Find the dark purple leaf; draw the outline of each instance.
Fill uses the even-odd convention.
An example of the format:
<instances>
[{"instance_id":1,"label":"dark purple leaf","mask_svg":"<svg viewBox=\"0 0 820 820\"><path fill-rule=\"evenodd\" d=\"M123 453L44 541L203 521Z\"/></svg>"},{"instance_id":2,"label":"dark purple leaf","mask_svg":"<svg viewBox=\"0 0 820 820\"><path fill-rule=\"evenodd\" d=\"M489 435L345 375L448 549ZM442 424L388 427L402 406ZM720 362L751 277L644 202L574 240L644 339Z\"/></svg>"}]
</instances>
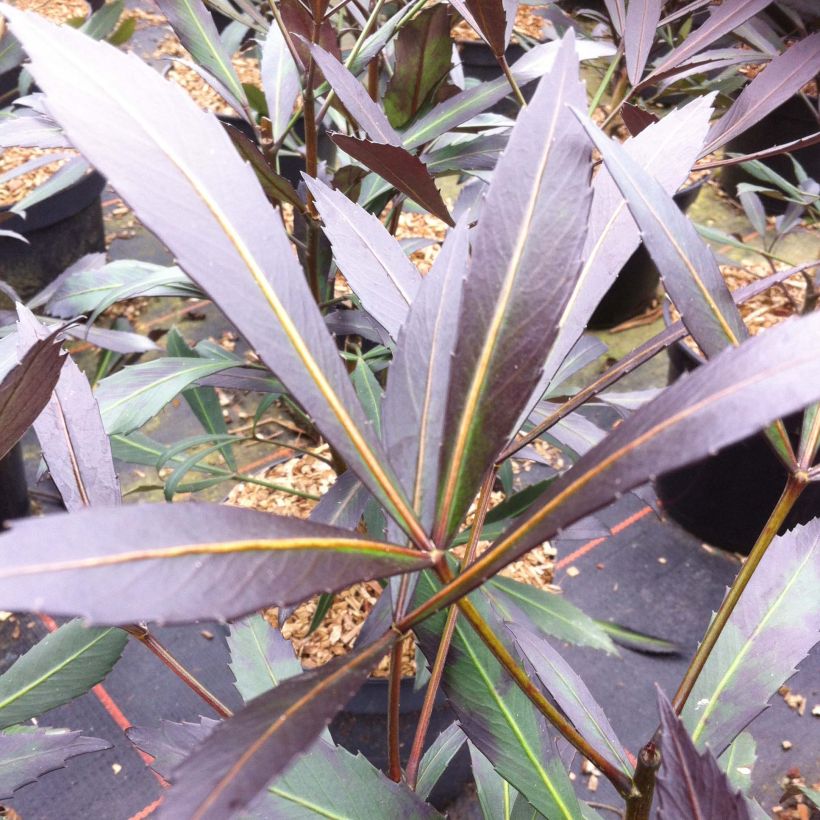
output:
<instances>
[{"instance_id":1,"label":"dark purple leaf","mask_svg":"<svg viewBox=\"0 0 820 820\"><path fill-rule=\"evenodd\" d=\"M617 737L601 707L580 677L543 636L535 632L523 622L518 624L514 621L506 623L526 663L531 666L535 676L545 691L550 695L576 728L595 749L628 777L632 777L632 768L628 761L627 754Z\"/></svg>"},{"instance_id":2,"label":"dark purple leaf","mask_svg":"<svg viewBox=\"0 0 820 820\"><path fill-rule=\"evenodd\" d=\"M449 380L450 366L457 339L457 323L469 252L469 236L466 221L462 221L447 237L430 271L424 280L400 335L382 406L383 437L391 463L396 464L400 481L424 527L429 529L434 519L439 459L443 441L443 427L446 414L446 386Z\"/></svg>"},{"instance_id":3,"label":"dark purple leaf","mask_svg":"<svg viewBox=\"0 0 820 820\"><path fill-rule=\"evenodd\" d=\"M39 340L29 347L18 363L0 378L0 458L7 454L35 420L48 402L60 376L64 360L60 344L55 339L55 333L43 340Z\"/></svg>"},{"instance_id":4,"label":"dark purple leaf","mask_svg":"<svg viewBox=\"0 0 820 820\"><path fill-rule=\"evenodd\" d=\"M363 85L359 81L340 61L319 46L313 45L309 47L311 54L338 98L358 124L374 142L401 146L401 138L391 125L378 104L371 99Z\"/></svg>"},{"instance_id":5,"label":"dark purple leaf","mask_svg":"<svg viewBox=\"0 0 820 820\"><path fill-rule=\"evenodd\" d=\"M664 285L680 314L684 323L707 357L731 344L737 344L749 335L710 249L700 237L695 228L659 183L646 172L639 161L610 139L585 117L579 114L579 118L602 156L609 172L622 192L641 231L644 242L663 278Z\"/></svg>"},{"instance_id":6,"label":"dark purple leaf","mask_svg":"<svg viewBox=\"0 0 820 820\"><path fill-rule=\"evenodd\" d=\"M173 773L174 785L163 806L164 816L171 817L222 818L243 808L275 777L286 769L296 755L310 747L334 716L355 693L381 658L395 643L398 635L390 630L377 642L286 681L250 702L244 709L219 725Z\"/></svg>"},{"instance_id":7,"label":"dark purple leaf","mask_svg":"<svg viewBox=\"0 0 820 820\"><path fill-rule=\"evenodd\" d=\"M290 203L300 212L305 210L305 206L289 181L272 170L256 143L238 129L229 124L223 124L228 135L242 158L248 161L253 169L260 184L270 201Z\"/></svg>"},{"instance_id":8,"label":"dark purple leaf","mask_svg":"<svg viewBox=\"0 0 820 820\"><path fill-rule=\"evenodd\" d=\"M772 0L727 0L719 5L713 6L706 21L690 34L682 43L656 64L654 68L640 85L645 85L669 69L679 65L743 23L768 5Z\"/></svg>"},{"instance_id":9,"label":"dark purple leaf","mask_svg":"<svg viewBox=\"0 0 820 820\"><path fill-rule=\"evenodd\" d=\"M662 0L630 0L627 7L623 37L628 77L633 86L639 83L654 40L655 34L661 14Z\"/></svg>"},{"instance_id":10,"label":"dark purple leaf","mask_svg":"<svg viewBox=\"0 0 820 820\"><path fill-rule=\"evenodd\" d=\"M481 36L490 47L497 58L503 56L511 33L517 7L517 3L506 0L450 0L452 4L469 25ZM510 13L512 18L507 19Z\"/></svg>"},{"instance_id":11,"label":"dark purple leaf","mask_svg":"<svg viewBox=\"0 0 820 820\"><path fill-rule=\"evenodd\" d=\"M303 66L307 66L310 58L309 44L312 38L313 23L310 13L299 0L281 0L279 4L281 14L286 28L291 34L292 41ZM326 20L320 24L319 46L338 60L342 58L332 19ZM315 85L317 87L323 82L323 75L318 70Z\"/></svg>"},{"instance_id":12,"label":"dark purple leaf","mask_svg":"<svg viewBox=\"0 0 820 820\"><path fill-rule=\"evenodd\" d=\"M398 145L380 143L339 134L332 134L331 139L344 151L379 175L428 211L450 225L454 224L449 212L433 179L423 162L417 157Z\"/></svg>"},{"instance_id":13,"label":"dark purple leaf","mask_svg":"<svg viewBox=\"0 0 820 820\"><path fill-rule=\"evenodd\" d=\"M116 506L122 501L119 482L115 473L109 440L104 429L99 409L88 380L71 358L66 355L59 379L48 402L34 424L49 471L68 511L75 511L91 505ZM49 331L36 320L31 312L19 304L18 336L23 349L28 349L39 340L48 339Z\"/></svg>"},{"instance_id":14,"label":"dark purple leaf","mask_svg":"<svg viewBox=\"0 0 820 820\"><path fill-rule=\"evenodd\" d=\"M654 114L638 106L626 103L621 107L621 117L632 137L635 137L643 131L647 127L659 121L658 117Z\"/></svg>"},{"instance_id":15,"label":"dark purple leaf","mask_svg":"<svg viewBox=\"0 0 820 820\"><path fill-rule=\"evenodd\" d=\"M208 737L220 721L201 716L199 723L183 722L179 723L161 719L159 727L145 727L133 726L126 730L127 737L136 747L154 758L149 766L167 780L188 755Z\"/></svg>"},{"instance_id":16,"label":"dark purple leaf","mask_svg":"<svg viewBox=\"0 0 820 820\"><path fill-rule=\"evenodd\" d=\"M681 717L695 744L700 750L707 746L719 756L747 724L766 708L766 704L781 684L791 676L818 640L820 628L820 597L815 593L820 587L820 517L805 526L800 526L774 539L749 582L709 657L687 701Z\"/></svg>"},{"instance_id":17,"label":"dark purple leaf","mask_svg":"<svg viewBox=\"0 0 820 820\"><path fill-rule=\"evenodd\" d=\"M470 120L510 94L510 86L505 76L489 82L485 82L457 94L436 106L410 126L403 134L403 145L410 150L422 145ZM549 71L559 50L560 43L556 41L536 45L511 66L511 71L519 86L523 86L539 78ZM607 44L590 41L583 41L575 44L579 59L586 60L613 54L613 48Z\"/></svg>"},{"instance_id":18,"label":"dark purple leaf","mask_svg":"<svg viewBox=\"0 0 820 820\"><path fill-rule=\"evenodd\" d=\"M724 820L752 820L744 797L731 787L726 776L709 750L699 753L668 700L659 688L658 699L662 730L661 749L661 766L657 777L656 790L659 820L710 820L715 817Z\"/></svg>"},{"instance_id":19,"label":"dark purple leaf","mask_svg":"<svg viewBox=\"0 0 820 820\"><path fill-rule=\"evenodd\" d=\"M413 263L407 258L398 242L377 218L349 200L344 194L306 176L305 180L324 224L325 233L331 242L337 266L361 301L363 306L387 331L391 337L396 338L423 279Z\"/></svg>"},{"instance_id":20,"label":"dark purple leaf","mask_svg":"<svg viewBox=\"0 0 820 820\"><path fill-rule=\"evenodd\" d=\"M665 390L659 397L641 407L549 487L548 491L470 568L470 588L545 540L657 475L697 461L734 442L743 439L781 417L820 400L820 365L813 353L820 341L820 314L792 320L744 342L740 347L724 350L698 370Z\"/></svg>"},{"instance_id":21,"label":"dark purple leaf","mask_svg":"<svg viewBox=\"0 0 820 820\"><path fill-rule=\"evenodd\" d=\"M820 72L820 32L816 32L792 46L776 58L748 84L729 109L711 128L701 155L707 155L745 131L796 93ZM776 142L776 135L772 134L772 143Z\"/></svg>"},{"instance_id":22,"label":"dark purple leaf","mask_svg":"<svg viewBox=\"0 0 820 820\"><path fill-rule=\"evenodd\" d=\"M270 207L249 166L238 157L222 127L213 116L201 111L185 92L136 59L67 27L56 27L37 15L9 8L7 14L31 59L31 71L49 96L49 109L71 133L74 144L101 170L148 228L154 231L177 258L181 266L206 291L267 365L283 376L287 387L346 461L389 509L412 528L418 529L370 430L332 338L326 329L279 216ZM133 174L134 163L139 162L140 174Z\"/></svg>"},{"instance_id":23,"label":"dark purple leaf","mask_svg":"<svg viewBox=\"0 0 820 820\"><path fill-rule=\"evenodd\" d=\"M540 377L540 369L555 338L560 317L580 269L590 200L590 152L567 107L584 103L586 93L578 79L578 61L571 31L565 38L550 74L541 82L530 104L520 114L506 149L497 166L475 233L469 274L470 286L465 288L458 323L458 339L450 375L435 534L441 541L453 534L475 494L482 475L511 435L517 418Z\"/></svg>"},{"instance_id":24,"label":"dark purple leaf","mask_svg":"<svg viewBox=\"0 0 820 820\"><path fill-rule=\"evenodd\" d=\"M38 778L52 771L64 767L67 760L73 757L110 748L110 743L100 739L80 736L80 732L72 732L65 729L35 728L28 727L17 731L0 733L0 800L12 797L14 791L27 784L35 782Z\"/></svg>"},{"instance_id":25,"label":"dark purple leaf","mask_svg":"<svg viewBox=\"0 0 820 820\"><path fill-rule=\"evenodd\" d=\"M604 3L613 25L615 32L622 37L626 22L626 15L625 0L604 0Z\"/></svg>"},{"instance_id":26,"label":"dark purple leaf","mask_svg":"<svg viewBox=\"0 0 820 820\"><path fill-rule=\"evenodd\" d=\"M451 66L452 49L449 32L449 20L447 6L442 3L423 10L401 29L395 43L395 69L383 97L384 108L390 122L396 128L403 128L415 117L447 74Z\"/></svg>"},{"instance_id":27,"label":"dark purple leaf","mask_svg":"<svg viewBox=\"0 0 820 820\"><path fill-rule=\"evenodd\" d=\"M82 615L99 622L122 624L149 620L184 622L204 617L235 618L267 605L289 605L317 593L335 591L355 582L419 569L431 565L426 554L369 540L357 533L302 520L215 504L186 503L169 505L129 505L118 508L93 508L85 511L17 522L0 540L3 559L0 574L0 606L11 611L43 610L54 614Z\"/></svg>"},{"instance_id":28,"label":"dark purple leaf","mask_svg":"<svg viewBox=\"0 0 820 820\"><path fill-rule=\"evenodd\" d=\"M352 530L357 528L369 497L368 493L354 474L348 471L339 476L331 487L313 509L309 517L313 521Z\"/></svg>"}]
</instances>

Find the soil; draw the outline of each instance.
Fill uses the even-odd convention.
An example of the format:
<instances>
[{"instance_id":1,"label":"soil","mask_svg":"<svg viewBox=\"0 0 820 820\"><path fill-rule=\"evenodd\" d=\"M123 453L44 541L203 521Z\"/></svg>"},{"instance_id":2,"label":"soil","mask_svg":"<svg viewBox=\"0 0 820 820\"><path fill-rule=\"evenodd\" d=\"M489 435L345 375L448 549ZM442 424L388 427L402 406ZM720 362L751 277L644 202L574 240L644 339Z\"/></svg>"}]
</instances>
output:
<instances>
[{"instance_id":1,"label":"soil","mask_svg":"<svg viewBox=\"0 0 820 820\"><path fill-rule=\"evenodd\" d=\"M318 602L318 597L301 604L282 626L282 634L292 642L296 653L305 668L314 668L350 651L367 616L383 591L377 580L354 585L336 594L332 605L320 624L313 633L308 634ZM272 466L263 474L266 480L319 496L324 495L335 480L335 473L327 463L306 454ZM276 514L307 518L317 502L277 490L250 484L237 484L228 496L227 503L266 511ZM552 584L555 550L545 543L502 571L505 576L557 593L559 589ZM403 644L402 673L407 678L415 675L415 642L407 639ZM387 677L389 670L388 658L384 658L373 673L373 677ZM278 610L274 608L264 613L272 624L278 625ZM491 508L505 499L503 492L494 492L491 497ZM489 542L479 542L478 553L489 547ZM326 445L316 450L319 455L327 455ZM474 510L466 518L466 527L472 522ZM455 548L454 554L461 556L464 548Z\"/></svg>"},{"instance_id":2,"label":"soil","mask_svg":"<svg viewBox=\"0 0 820 820\"><path fill-rule=\"evenodd\" d=\"M87 17L90 12L90 5L84 0L10 0L11 5L22 10L33 11L57 23L62 23L74 19Z\"/></svg>"},{"instance_id":3,"label":"soil","mask_svg":"<svg viewBox=\"0 0 820 820\"><path fill-rule=\"evenodd\" d=\"M176 36L170 33L159 45L151 56L158 60L171 60L170 67L165 76L181 86L201 108L220 115L229 115L237 113L194 69L175 60L180 59L192 62L191 55L185 50ZM233 56L232 62L240 81L260 86L261 81L259 62L256 58L237 56Z\"/></svg>"},{"instance_id":4,"label":"soil","mask_svg":"<svg viewBox=\"0 0 820 820\"><path fill-rule=\"evenodd\" d=\"M68 160L64 157L13 178L0 185L0 208L10 207L24 198L36 188L48 180ZM0 176L32 160L50 154L56 154L61 155L66 153L66 149L47 149L14 147L5 149L0 154Z\"/></svg>"}]
</instances>

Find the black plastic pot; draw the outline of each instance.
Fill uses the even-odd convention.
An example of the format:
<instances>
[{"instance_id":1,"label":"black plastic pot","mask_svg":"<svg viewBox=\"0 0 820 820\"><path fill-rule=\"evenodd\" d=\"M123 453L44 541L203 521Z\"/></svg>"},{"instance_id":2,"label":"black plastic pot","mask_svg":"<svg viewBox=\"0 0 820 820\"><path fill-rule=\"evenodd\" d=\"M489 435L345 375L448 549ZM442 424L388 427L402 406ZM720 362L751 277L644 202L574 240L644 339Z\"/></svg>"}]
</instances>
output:
<instances>
[{"instance_id":1,"label":"black plastic pot","mask_svg":"<svg viewBox=\"0 0 820 820\"><path fill-rule=\"evenodd\" d=\"M25 516L29 511L29 500L21 445L17 444L4 458L0 459L0 525L4 521Z\"/></svg>"},{"instance_id":2,"label":"black plastic pot","mask_svg":"<svg viewBox=\"0 0 820 820\"><path fill-rule=\"evenodd\" d=\"M727 153L748 154L805 137L820 130L820 121L801 97L793 97L782 104L752 127L728 143L725 149ZM735 197L738 183L763 184L738 165L724 166L719 177L721 186L730 196ZM820 145L813 145L795 152L791 155L801 164L808 175L816 180L820 180ZM793 182L795 178L792 162L786 154L762 159L764 165ZM790 203L768 197L764 197L765 207L771 213L782 213ZM818 103L816 99L812 103L816 113Z\"/></svg>"},{"instance_id":3,"label":"black plastic pot","mask_svg":"<svg viewBox=\"0 0 820 820\"><path fill-rule=\"evenodd\" d=\"M657 297L660 274L646 249L642 243L624 265L615 281L604 296L587 324L590 329L608 329L637 316L650 306ZM678 191L673 198L684 213L694 202L706 180L701 180Z\"/></svg>"},{"instance_id":4,"label":"black plastic pot","mask_svg":"<svg viewBox=\"0 0 820 820\"><path fill-rule=\"evenodd\" d=\"M708 459L666 474L655 481L655 489L667 515L709 545L748 555L785 487L787 473L764 434L760 433L724 449ZM814 482L806 488L780 530L781 534L799 523L803 524L820 514L820 484ZM705 360L682 342L669 348L670 382L699 366ZM783 420L793 443L797 443L802 425L802 413L796 413Z\"/></svg>"},{"instance_id":5,"label":"black plastic pot","mask_svg":"<svg viewBox=\"0 0 820 820\"><path fill-rule=\"evenodd\" d=\"M503 72L489 46L484 41L458 41L457 45L465 78L470 78L483 83L492 81L503 76ZM512 118L516 118L520 108L516 100L509 95L486 110ZM525 51L520 45L512 44L506 49L505 54L508 64L512 64L524 55ZM531 100L538 83L527 83L521 90L524 97L527 101Z\"/></svg>"},{"instance_id":6,"label":"black plastic pot","mask_svg":"<svg viewBox=\"0 0 820 820\"><path fill-rule=\"evenodd\" d=\"M105 179L93 170L74 184L28 209L24 219L16 215L0 222L0 228L20 233L28 240L28 244L13 238L0 237L0 257L2 264L0 275L24 300L32 297L79 258L88 253L106 250L100 195L105 185Z\"/></svg>"},{"instance_id":7,"label":"black plastic pot","mask_svg":"<svg viewBox=\"0 0 820 820\"><path fill-rule=\"evenodd\" d=\"M370 678L332 723L330 729L335 742L352 752L360 752L374 765L383 770L387 769L387 725L388 687L386 679ZM430 802L437 808L442 809L460 795L472 776L469 755L465 746L457 754L430 795ZM425 691L414 692L412 679L404 679L401 684L400 738L402 761L406 762L417 724ZM440 692L430 722L427 739L429 744L454 721L455 717Z\"/></svg>"}]
</instances>

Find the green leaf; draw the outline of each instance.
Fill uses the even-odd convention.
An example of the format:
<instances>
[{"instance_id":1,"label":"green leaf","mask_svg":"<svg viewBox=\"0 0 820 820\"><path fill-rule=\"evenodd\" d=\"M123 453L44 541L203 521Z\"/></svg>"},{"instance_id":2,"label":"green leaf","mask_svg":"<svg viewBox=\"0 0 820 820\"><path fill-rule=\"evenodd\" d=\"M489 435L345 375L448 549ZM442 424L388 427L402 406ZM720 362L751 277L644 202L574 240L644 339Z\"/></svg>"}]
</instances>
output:
<instances>
[{"instance_id":1,"label":"green leaf","mask_svg":"<svg viewBox=\"0 0 820 820\"><path fill-rule=\"evenodd\" d=\"M89 36L96 40L106 39L115 29L124 8L124 0L114 0L114 2L105 3L87 19L80 29Z\"/></svg>"},{"instance_id":2,"label":"green leaf","mask_svg":"<svg viewBox=\"0 0 820 820\"><path fill-rule=\"evenodd\" d=\"M96 395L107 434L129 433L137 429L154 417L176 396L199 379L236 366L235 363L225 360L208 360L183 357L167 357L130 366L101 381L97 389Z\"/></svg>"},{"instance_id":3,"label":"green leaf","mask_svg":"<svg viewBox=\"0 0 820 820\"><path fill-rule=\"evenodd\" d=\"M683 709L681 717L697 747L701 749L708 745L717 755L765 708L769 699L815 645L820 627L820 597L816 594L820 586L820 518L804 526L799 526L772 541L741 597L709 657Z\"/></svg>"},{"instance_id":4,"label":"green leaf","mask_svg":"<svg viewBox=\"0 0 820 820\"><path fill-rule=\"evenodd\" d=\"M113 33L109 35L106 39L108 43L114 46L121 46L128 42L132 37L136 29L136 18L130 17L123 20Z\"/></svg>"},{"instance_id":5,"label":"green leaf","mask_svg":"<svg viewBox=\"0 0 820 820\"><path fill-rule=\"evenodd\" d=\"M650 654L681 654L681 646L671 641L640 632L610 621L597 620L593 622L616 643L633 650Z\"/></svg>"},{"instance_id":6,"label":"green leaf","mask_svg":"<svg viewBox=\"0 0 820 820\"><path fill-rule=\"evenodd\" d=\"M370 367L364 359L359 358L351 376L355 390L369 420L373 426L377 436L381 438L381 419L380 412L382 396L382 389Z\"/></svg>"},{"instance_id":7,"label":"green leaf","mask_svg":"<svg viewBox=\"0 0 820 820\"><path fill-rule=\"evenodd\" d=\"M751 786L751 773L757 758L755 740L749 732L745 731L739 734L717 761L726 774L731 786L747 795Z\"/></svg>"},{"instance_id":8,"label":"green leaf","mask_svg":"<svg viewBox=\"0 0 820 820\"><path fill-rule=\"evenodd\" d=\"M215 435L228 435L228 428L222 413L222 409L215 388L209 387L195 387L184 390L182 394L188 404L206 431ZM190 348L176 327L172 327L167 336L167 349L170 356L183 358L202 359L201 353ZM236 471L236 463L231 445L226 445L219 449L230 469Z\"/></svg>"},{"instance_id":9,"label":"green leaf","mask_svg":"<svg viewBox=\"0 0 820 820\"><path fill-rule=\"evenodd\" d=\"M325 616L332 606L334 599L334 595L327 593L323 593L319 598L316 609L311 620L308 631L308 635L312 634L321 624Z\"/></svg>"},{"instance_id":10,"label":"green leaf","mask_svg":"<svg viewBox=\"0 0 820 820\"><path fill-rule=\"evenodd\" d=\"M127 633L117 628L87 628L77 619L66 624L47 636L17 660L7 672L0 677L0 729L23 722L64 704L85 693L105 677L120 657L128 639Z\"/></svg>"},{"instance_id":11,"label":"green leaf","mask_svg":"<svg viewBox=\"0 0 820 820\"><path fill-rule=\"evenodd\" d=\"M261 614L255 614L239 622L232 624L227 641L231 659L229 664L235 679L236 688L246 703L266 691L273 688L286 679L299 675L303 669L294 655L292 646L282 637L281 632L268 623Z\"/></svg>"},{"instance_id":12,"label":"green leaf","mask_svg":"<svg viewBox=\"0 0 820 820\"><path fill-rule=\"evenodd\" d=\"M575 645L597 649L613 655L618 655L617 649L601 624L591 618L561 595L553 593L501 576L497 576L482 588L482 592L506 621L512 615L513 607L526 615L534 626L543 633Z\"/></svg>"},{"instance_id":13,"label":"green leaf","mask_svg":"<svg viewBox=\"0 0 820 820\"><path fill-rule=\"evenodd\" d=\"M513 805L520 796L495 770L490 762L472 743L468 741L474 779L478 798L485 820L511 820Z\"/></svg>"},{"instance_id":14,"label":"green leaf","mask_svg":"<svg viewBox=\"0 0 820 820\"><path fill-rule=\"evenodd\" d=\"M437 737L424 754L419 764L416 792L422 799L427 799L430 793L466 740L466 737L457 723L453 723Z\"/></svg>"},{"instance_id":15,"label":"green leaf","mask_svg":"<svg viewBox=\"0 0 820 820\"><path fill-rule=\"evenodd\" d=\"M550 732L545 719L509 676L484 643L462 617L456 621L450 653L442 681L444 690L466 735L492 763L498 773L529 800L541 813L550 818L579 818L581 812L569 778L550 740ZM443 611L414 627L422 649L429 662L436 652L446 616ZM483 597L473 593L469 600L503 640L506 629ZM428 571L420 575L416 593L416 605L440 589Z\"/></svg>"}]
</instances>

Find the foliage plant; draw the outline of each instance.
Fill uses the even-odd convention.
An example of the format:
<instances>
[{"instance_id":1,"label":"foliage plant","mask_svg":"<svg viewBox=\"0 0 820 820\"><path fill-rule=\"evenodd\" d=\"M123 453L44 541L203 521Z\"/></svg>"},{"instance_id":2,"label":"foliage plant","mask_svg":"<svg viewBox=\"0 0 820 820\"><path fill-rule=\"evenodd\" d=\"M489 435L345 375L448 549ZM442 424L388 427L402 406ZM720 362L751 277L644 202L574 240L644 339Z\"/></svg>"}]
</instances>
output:
<instances>
[{"instance_id":1,"label":"foliage plant","mask_svg":"<svg viewBox=\"0 0 820 820\"><path fill-rule=\"evenodd\" d=\"M167 817L290 816L436 816L425 800L448 759L468 740L483 811L492 818L499 795L524 816L597 817L573 790L566 763L577 750L612 781L630 818L749 817L762 815L727 762L750 747L745 729L817 640L820 521L777 535L796 498L819 475L820 315L797 317L751 340L709 248L671 199L697 159L732 132L732 108L711 126L712 98L697 98L620 145L589 120L574 33L532 50L524 69L507 66L505 81L436 101L432 83L422 105L406 107L401 83L377 105L357 79L399 27L365 23L346 67L320 43L330 8L314 0L301 58L287 26L271 28L262 47L267 117L254 115L251 92L234 82L203 7L167 1L162 7L203 67L258 133L259 145L236 136L140 60L72 29L2 6L43 96L12 127L65 141L96 167L175 255L179 268L116 268L88 258L17 315L15 330L0 340L0 457L32 423L68 513L13 523L1 537L0 608L85 618L65 624L0 677L0 759L11 760L30 742L27 768L8 772L6 793L101 742L21 725L97 683L117 660L128 635L144 643L212 707L220 719L136 729L129 734L171 784L161 808ZM700 460L762 428L783 462L783 495L704 636L676 694L659 694L660 728L632 761L587 687L551 644L557 638L612 648L607 635L577 611L497 577L504 567L660 473ZM110 442L134 432L180 391L208 387L219 374L241 388L288 396L331 446L340 476L307 521L214 504L121 505ZM124 294L198 292L211 297L259 357L258 367L169 336L168 355L102 380L96 392L59 345L67 329L52 320L97 312ZM510 499L504 515L488 514L490 492L508 460L541 435L549 435L624 374L689 333L709 362L644 403L611 432L598 431L569 469ZM585 350L581 335L591 312L642 238L662 274L666 291L682 318L567 399L558 387ZM284 607L373 578L388 584L353 651L320 668L303 672L282 638L256 611ZM449 132L482 112L492 97L544 74L504 140L503 153L491 149L493 173L482 195L452 215L431 178L432 159L460 144ZM200 618L230 621L231 665L245 706L233 715L159 644L145 623L185 624ZM387 774L336 746L325 728L387 653L391 658ZM350 371L327 325L328 245L381 345L378 381L363 355ZM423 278L373 212L406 197L453 225L430 272ZM397 733L401 645L413 633L429 669L424 707L406 768L400 764ZM348 186L319 166L318 131L331 97L326 81L349 116L335 143L376 173ZM290 109L301 87L305 133L304 188L286 187L276 171L276 149L289 124L271 113ZM501 61L508 36L503 4L461 3ZM458 721L425 750L431 708L441 688ZM303 67L283 109L274 104L289 72L276 70L286 56ZM790 441L779 418L806 408L800 442ZM290 236L273 201L292 204L303 223ZM231 467L231 439L213 426L207 439ZM796 272L791 268L734 295L741 300ZM359 529L367 507L383 511L387 526ZM208 428L207 393L188 394ZM96 283L106 291L102 303L84 301L85 286ZM475 503L475 517L465 536L461 526ZM120 387L140 385L141 402ZM462 558L450 550L467 539Z\"/></svg>"}]
</instances>

